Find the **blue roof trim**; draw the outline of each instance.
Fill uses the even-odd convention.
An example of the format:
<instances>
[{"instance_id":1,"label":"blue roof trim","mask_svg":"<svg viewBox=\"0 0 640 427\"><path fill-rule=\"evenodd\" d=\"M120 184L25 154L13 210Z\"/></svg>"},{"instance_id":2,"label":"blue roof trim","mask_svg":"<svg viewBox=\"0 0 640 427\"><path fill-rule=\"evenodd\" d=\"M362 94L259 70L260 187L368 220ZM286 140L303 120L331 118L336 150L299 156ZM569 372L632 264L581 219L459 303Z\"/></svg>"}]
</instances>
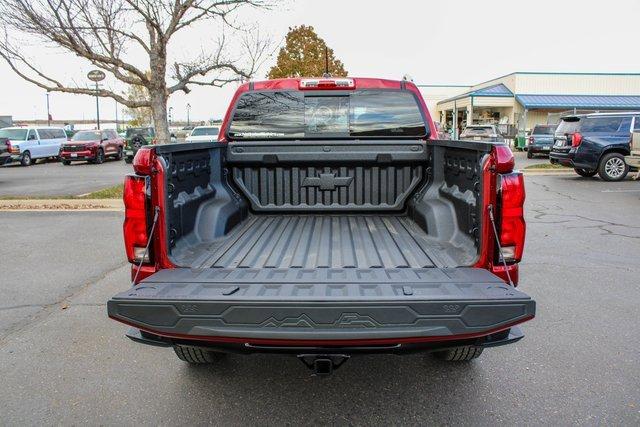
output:
<instances>
[{"instance_id":1,"label":"blue roof trim","mask_svg":"<svg viewBox=\"0 0 640 427\"><path fill-rule=\"evenodd\" d=\"M526 108L530 109L543 108L570 108L593 109L640 109L640 95L636 96L630 95L555 95L545 94L541 95L537 94L516 94L516 100Z\"/></svg>"},{"instance_id":2,"label":"blue roof trim","mask_svg":"<svg viewBox=\"0 0 640 427\"><path fill-rule=\"evenodd\" d=\"M461 94L451 98L441 101L436 104L444 103L452 101L469 97L513 97L514 95L503 83L497 84Z\"/></svg>"}]
</instances>

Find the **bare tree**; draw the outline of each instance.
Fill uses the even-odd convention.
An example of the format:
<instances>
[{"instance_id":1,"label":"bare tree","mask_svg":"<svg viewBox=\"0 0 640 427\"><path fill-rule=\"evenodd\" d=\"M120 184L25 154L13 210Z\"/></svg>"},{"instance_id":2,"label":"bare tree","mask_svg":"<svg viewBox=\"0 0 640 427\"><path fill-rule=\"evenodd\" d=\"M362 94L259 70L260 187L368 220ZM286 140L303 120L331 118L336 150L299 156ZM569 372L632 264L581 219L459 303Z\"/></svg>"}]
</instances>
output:
<instances>
[{"instance_id":1,"label":"bare tree","mask_svg":"<svg viewBox=\"0 0 640 427\"><path fill-rule=\"evenodd\" d=\"M129 108L150 107L159 142L166 143L170 141L167 118L167 102L170 95L178 91L188 93L192 85L222 86L231 82L250 78L265 59L268 43L254 31L233 21L236 12L243 7L266 8L267 4L262 0L1 0L0 4L0 23L4 31L0 38L0 55L16 73L24 79L49 91L110 97ZM44 64L38 64L26 55L21 47L24 41L13 39L15 34L23 34L41 43L59 48L80 57L124 83L145 88L149 93L148 99L133 99L115 90L103 88L98 89L65 82L47 72ZM203 49L194 59L169 61L166 54L175 35L201 23L206 23L209 31L215 31L217 22L220 36L209 51ZM233 54L229 54L228 31L238 36L240 49L234 48Z\"/></svg>"}]
</instances>

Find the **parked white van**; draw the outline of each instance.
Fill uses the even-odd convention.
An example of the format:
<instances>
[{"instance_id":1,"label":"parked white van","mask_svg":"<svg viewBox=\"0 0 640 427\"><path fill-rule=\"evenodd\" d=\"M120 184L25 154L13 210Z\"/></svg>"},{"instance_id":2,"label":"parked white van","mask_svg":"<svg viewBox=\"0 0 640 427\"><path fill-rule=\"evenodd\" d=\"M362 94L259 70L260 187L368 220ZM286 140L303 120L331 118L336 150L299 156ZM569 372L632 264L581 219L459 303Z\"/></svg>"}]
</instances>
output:
<instances>
[{"instance_id":1,"label":"parked white van","mask_svg":"<svg viewBox=\"0 0 640 427\"><path fill-rule=\"evenodd\" d=\"M59 156L61 144L67 141L66 133L62 128L38 127L9 127L0 129L0 139L6 142L9 148L11 155L11 161L18 161L24 166L29 166L35 161L33 160Z\"/></svg>"}]
</instances>

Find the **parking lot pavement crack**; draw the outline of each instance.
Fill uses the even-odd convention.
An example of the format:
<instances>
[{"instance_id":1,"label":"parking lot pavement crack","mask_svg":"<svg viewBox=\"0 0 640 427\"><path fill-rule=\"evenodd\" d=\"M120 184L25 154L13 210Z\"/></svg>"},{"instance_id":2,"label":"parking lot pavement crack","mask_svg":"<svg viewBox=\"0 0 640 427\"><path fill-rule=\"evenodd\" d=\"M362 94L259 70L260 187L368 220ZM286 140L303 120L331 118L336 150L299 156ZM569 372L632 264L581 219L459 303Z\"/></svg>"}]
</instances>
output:
<instances>
[{"instance_id":1,"label":"parking lot pavement crack","mask_svg":"<svg viewBox=\"0 0 640 427\"><path fill-rule=\"evenodd\" d=\"M584 202L588 202L588 201L576 198L572 195L563 193L552 189L547 185L543 183L532 180L527 181L527 182L540 187L546 192L552 193L571 200L575 201Z\"/></svg>"},{"instance_id":2,"label":"parking lot pavement crack","mask_svg":"<svg viewBox=\"0 0 640 427\"><path fill-rule=\"evenodd\" d=\"M103 280L110 274L126 266L129 262L123 262L111 269L104 271L99 275L91 278L86 282L78 286L68 288L66 293L60 296L54 301L43 304L28 304L4 307L0 307L0 312L25 308L35 308L39 309L31 318L15 325L3 331L0 331L0 346L4 345L8 338L47 318L55 313L69 308L75 306L91 306L100 307L106 305L103 303L82 303L74 304L68 301L81 294L91 286Z\"/></svg>"}]
</instances>

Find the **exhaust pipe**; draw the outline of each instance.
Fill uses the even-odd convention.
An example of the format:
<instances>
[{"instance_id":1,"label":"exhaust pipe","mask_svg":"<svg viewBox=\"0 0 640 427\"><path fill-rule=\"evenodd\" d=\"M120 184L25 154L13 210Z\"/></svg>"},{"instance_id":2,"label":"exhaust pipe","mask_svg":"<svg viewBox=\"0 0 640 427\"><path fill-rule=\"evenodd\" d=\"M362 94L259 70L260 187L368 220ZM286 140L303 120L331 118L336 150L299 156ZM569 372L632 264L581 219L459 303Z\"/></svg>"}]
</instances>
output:
<instances>
[{"instance_id":1,"label":"exhaust pipe","mask_svg":"<svg viewBox=\"0 0 640 427\"><path fill-rule=\"evenodd\" d=\"M341 366L349 359L350 355L336 354L325 355L321 354L302 354L297 356L307 367L313 371L313 375L323 377L331 375L333 371Z\"/></svg>"}]
</instances>

